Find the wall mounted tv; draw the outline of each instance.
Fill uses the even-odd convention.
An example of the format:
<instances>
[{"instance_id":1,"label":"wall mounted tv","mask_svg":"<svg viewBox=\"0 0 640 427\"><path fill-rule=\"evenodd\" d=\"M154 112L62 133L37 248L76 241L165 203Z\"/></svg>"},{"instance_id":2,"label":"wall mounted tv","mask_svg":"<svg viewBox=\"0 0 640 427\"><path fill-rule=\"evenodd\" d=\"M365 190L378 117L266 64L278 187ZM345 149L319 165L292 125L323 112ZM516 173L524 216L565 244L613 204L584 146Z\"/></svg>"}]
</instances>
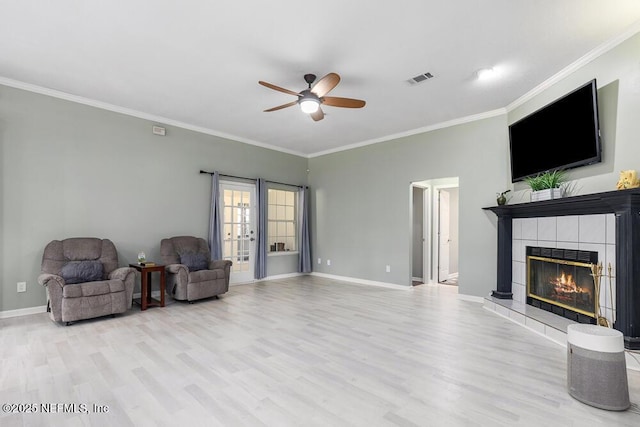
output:
<instances>
[{"instance_id":1,"label":"wall mounted tv","mask_svg":"<svg viewBox=\"0 0 640 427\"><path fill-rule=\"evenodd\" d=\"M512 182L520 181L527 177L548 171L568 169L599 162L601 161L601 147L599 127L596 79L594 79L578 88L509 126L510 152Z\"/></svg>"}]
</instances>

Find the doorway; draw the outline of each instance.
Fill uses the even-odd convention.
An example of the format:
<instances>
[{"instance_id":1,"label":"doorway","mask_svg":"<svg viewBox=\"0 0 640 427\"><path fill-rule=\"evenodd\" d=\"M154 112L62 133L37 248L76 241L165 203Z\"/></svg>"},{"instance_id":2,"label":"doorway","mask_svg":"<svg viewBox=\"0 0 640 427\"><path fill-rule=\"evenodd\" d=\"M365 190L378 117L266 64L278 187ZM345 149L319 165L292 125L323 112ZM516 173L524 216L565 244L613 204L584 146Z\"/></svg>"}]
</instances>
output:
<instances>
[{"instance_id":1,"label":"doorway","mask_svg":"<svg viewBox=\"0 0 640 427\"><path fill-rule=\"evenodd\" d=\"M427 228L425 225L426 221L425 212L426 200L428 188L423 187L416 185L412 185L412 264L412 285L415 286L426 283L425 247Z\"/></svg>"},{"instance_id":2,"label":"doorway","mask_svg":"<svg viewBox=\"0 0 640 427\"><path fill-rule=\"evenodd\" d=\"M410 233L411 237L410 246L410 283L414 286L421 283L434 285L440 283L454 285L458 283L458 219L459 177L451 177L418 181L410 183ZM441 198L445 200L440 204Z\"/></svg>"},{"instance_id":3,"label":"doorway","mask_svg":"<svg viewBox=\"0 0 640 427\"><path fill-rule=\"evenodd\" d=\"M437 208L437 255L437 282L443 284L458 286L458 206L459 193L457 187L438 188Z\"/></svg>"},{"instance_id":4,"label":"doorway","mask_svg":"<svg viewBox=\"0 0 640 427\"><path fill-rule=\"evenodd\" d=\"M254 280L255 238L255 225L256 221L255 214L256 210L255 203L255 185L251 184L225 181L220 181L220 201L222 221L223 241L223 258L232 261L230 277L230 282L235 283L249 282Z\"/></svg>"}]
</instances>

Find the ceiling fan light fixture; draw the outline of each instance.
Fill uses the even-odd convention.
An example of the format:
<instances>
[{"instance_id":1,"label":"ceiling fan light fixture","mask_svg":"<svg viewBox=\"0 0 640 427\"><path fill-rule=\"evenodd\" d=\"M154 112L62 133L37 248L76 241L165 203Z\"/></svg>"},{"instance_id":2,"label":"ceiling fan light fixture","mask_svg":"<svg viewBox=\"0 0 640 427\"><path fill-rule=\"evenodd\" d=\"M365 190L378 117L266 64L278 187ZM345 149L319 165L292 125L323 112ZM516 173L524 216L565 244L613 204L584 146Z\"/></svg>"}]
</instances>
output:
<instances>
[{"instance_id":1,"label":"ceiling fan light fixture","mask_svg":"<svg viewBox=\"0 0 640 427\"><path fill-rule=\"evenodd\" d=\"M301 108L302 112L309 114L315 113L319 109L320 103L318 99L311 97L303 97L305 98L301 99L299 103Z\"/></svg>"}]
</instances>

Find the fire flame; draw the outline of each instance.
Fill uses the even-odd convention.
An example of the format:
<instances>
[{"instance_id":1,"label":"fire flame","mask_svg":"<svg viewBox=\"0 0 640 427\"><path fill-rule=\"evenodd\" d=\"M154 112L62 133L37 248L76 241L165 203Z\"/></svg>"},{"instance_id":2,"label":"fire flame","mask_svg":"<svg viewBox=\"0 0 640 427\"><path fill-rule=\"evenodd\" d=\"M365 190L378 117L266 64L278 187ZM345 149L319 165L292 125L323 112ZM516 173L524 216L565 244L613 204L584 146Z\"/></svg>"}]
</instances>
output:
<instances>
[{"instance_id":1,"label":"fire flame","mask_svg":"<svg viewBox=\"0 0 640 427\"><path fill-rule=\"evenodd\" d=\"M577 285L573 278L571 274L566 274L562 272L561 276L550 282L555 285L555 289L557 293L585 293L590 294L590 291L586 288L581 287Z\"/></svg>"}]
</instances>

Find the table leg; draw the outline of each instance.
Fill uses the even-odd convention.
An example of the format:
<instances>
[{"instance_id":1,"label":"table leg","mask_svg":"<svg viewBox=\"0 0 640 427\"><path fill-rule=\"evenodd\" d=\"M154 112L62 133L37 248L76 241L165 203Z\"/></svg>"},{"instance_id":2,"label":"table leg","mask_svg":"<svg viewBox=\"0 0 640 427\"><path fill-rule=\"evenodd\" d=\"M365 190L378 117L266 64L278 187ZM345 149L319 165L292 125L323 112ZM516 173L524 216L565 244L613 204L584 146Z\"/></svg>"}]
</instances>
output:
<instances>
[{"instance_id":1,"label":"table leg","mask_svg":"<svg viewBox=\"0 0 640 427\"><path fill-rule=\"evenodd\" d=\"M148 272L147 273L147 306L151 305L152 301L152 290L153 286L152 285L153 281L152 272L150 271Z\"/></svg>"},{"instance_id":2,"label":"table leg","mask_svg":"<svg viewBox=\"0 0 640 427\"><path fill-rule=\"evenodd\" d=\"M148 275L143 273L142 275L141 273L141 310L143 311L147 309L148 296Z\"/></svg>"},{"instance_id":3,"label":"table leg","mask_svg":"<svg viewBox=\"0 0 640 427\"><path fill-rule=\"evenodd\" d=\"M165 307L165 290L166 286L165 277L165 271L160 271L160 303L161 307Z\"/></svg>"}]
</instances>

